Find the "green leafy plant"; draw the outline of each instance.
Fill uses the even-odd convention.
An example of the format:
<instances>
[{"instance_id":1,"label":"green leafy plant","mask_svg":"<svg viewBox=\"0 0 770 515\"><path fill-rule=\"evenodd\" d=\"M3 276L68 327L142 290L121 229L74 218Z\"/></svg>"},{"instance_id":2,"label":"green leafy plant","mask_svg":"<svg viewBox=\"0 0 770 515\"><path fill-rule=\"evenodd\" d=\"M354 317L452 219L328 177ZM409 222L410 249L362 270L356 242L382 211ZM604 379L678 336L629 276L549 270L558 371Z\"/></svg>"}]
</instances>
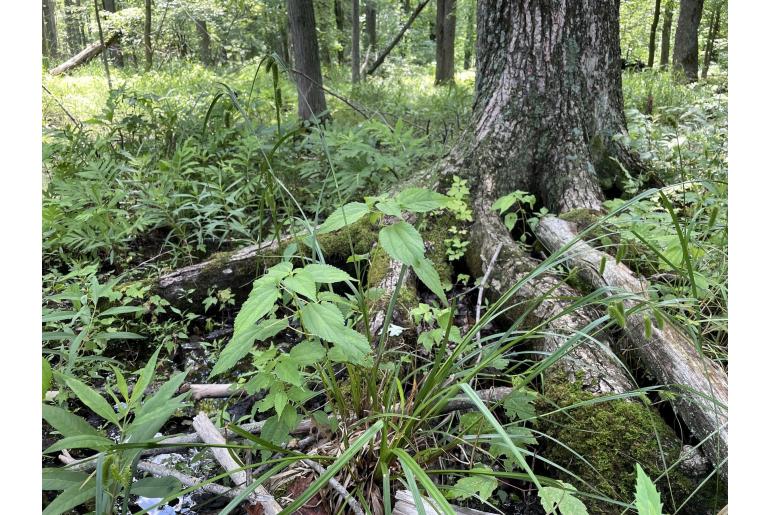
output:
<instances>
[{"instance_id":1,"label":"green leafy plant","mask_svg":"<svg viewBox=\"0 0 770 515\"><path fill-rule=\"evenodd\" d=\"M151 395L145 393L154 378L160 347L143 368L131 390L123 374L117 368L113 368L115 382L104 387L110 402L88 385L69 375L56 373L57 381L64 385L86 406L118 432L117 442L107 436L107 432L93 427L83 418L64 408L43 403L43 419L64 437L43 451L46 455L66 449L80 449L97 452L88 457L88 461L95 461L96 474L73 470L53 468L43 469L43 490L62 491L44 510L45 515L58 515L95 498L97 513L114 514L117 504L122 502L122 512L126 512L130 494L142 495L143 491L152 490L154 497L163 497L181 489L179 482L171 478L146 478L134 483L136 461L143 446L152 441L158 431L175 412L185 406L184 399L187 394L174 396L186 377L186 371L172 377Z\"/></svg>"}]
</instances>

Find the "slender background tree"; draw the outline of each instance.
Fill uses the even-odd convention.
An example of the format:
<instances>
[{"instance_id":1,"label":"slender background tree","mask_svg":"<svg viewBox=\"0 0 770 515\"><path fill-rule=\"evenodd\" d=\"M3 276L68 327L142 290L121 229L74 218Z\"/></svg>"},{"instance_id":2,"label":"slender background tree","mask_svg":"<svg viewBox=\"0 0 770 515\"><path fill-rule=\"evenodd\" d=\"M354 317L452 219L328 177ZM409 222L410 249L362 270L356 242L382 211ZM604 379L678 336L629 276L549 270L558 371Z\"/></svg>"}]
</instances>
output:
<instances>
[{"instance_id":1,"label":"slender background tree","mask_svg":"<svg viewBox=\"0 0 770 515\"><path fill-rule=\"evenodd\" d=\"M316 24L312 0L288 0L288 14L293 50L294 62L297 72L294 76L297 85L298 99L298 113L301 120L316 122L326 116L327 107L323 89L323 83L316 30Z\"/></svg>"},{"instance_id":2,"label":"slender background tree","mask_svg":"<svg viewBox=\"0 0 770 515\"><path fill-rule=\"evenodd\" d=\"M704 0L681 0L680 10L675 37L673 56L673 67L676 72L680 72L685 80L692 82L697 80L699 55L698 50L698 31L701 21L704 4Z\"/></svg>"}]
</instances>

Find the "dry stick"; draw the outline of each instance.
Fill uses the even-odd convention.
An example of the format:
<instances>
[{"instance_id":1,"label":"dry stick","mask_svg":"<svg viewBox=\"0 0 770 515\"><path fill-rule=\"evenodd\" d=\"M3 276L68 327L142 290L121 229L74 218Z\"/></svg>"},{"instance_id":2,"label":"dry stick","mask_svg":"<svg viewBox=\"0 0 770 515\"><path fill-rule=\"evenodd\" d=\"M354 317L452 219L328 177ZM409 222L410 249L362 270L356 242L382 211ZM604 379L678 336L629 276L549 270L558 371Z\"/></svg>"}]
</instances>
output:
<instances>
[{"instance_id":1,"label":"dry stick","mask_svg":"<svg viewBox=\"0 0 770 515\"><path fill-rule=\"evenodd\" d=\"M233 459L228 449L221 447L212 447L210 449L215 458L229 474L232 480L238 487L245 486L248 481L247 475L242 466ZM193 426L203 442L210 444L221 445L226 444L226 440L204 412L200 412L193 420ZM253 505L259 503L263 508L265 515L275 515L282 511L281 507L263 486L259 485L249 497L249 502Z\"/></svg>"},{"instance_id":2,"label":"dry stick","mask_svg":"<svg viewBox=\"0 0 770 515\"><path fill-rule=\"evenodd\" d=\"M194 487L200 485L204 480L196 477L190 476L173 469L147 461L141 461L137 463L137 470L158 477L173 477L180 481L185 487ZM242 488L233 489L214 483L210 483L200 486L200 489L209 493L226 497L231 499L240 495ZM79 462L73 459L65 449L59 457L59 460L67 465L77 464ZM90 465L89 469L94 469L96 464L93 460ZM261 496L254 496L259 500Z\"/></svg>"},{"instance_id":3,"label":"dry stick","mask_svg":"<svg viewBox=\"0 0 770 515\"><path fill-rule=\"evenodd\" d=\"M475 316L476 316L476 323L478 323L481 317L481 311L484 288L502 248L502 242L496 248L490 262L479 286ZM480 328L476 335L477 342L480 349L482 348L481 339L481 333ZM481 353L479 356L479 361L481 358Z\"/></svg>"},{"instance_id":4,"label":"dry stick","mask_svg":"<svg viewBox=\"0 0 770 515\"><path fill-rule=\"evenodd\" d=\"M76 119L64 106L55 95L52 94L45 85L42 85L43 90L51 96L55 102L64 112L74 124L78 126L82 126L81 122Z\"/></svg>"},{"instance_id":5,"label":"dry stick","mask_svg":"<svg viewBox=\"0 0 770 515\"><path fill-rule=\"evenodd\" d=\"M365 513L358 502L345 488L341 483L332 477L328 482L331 487L335 490L347 501L350 508L356 515L365 515ZM324 467L310 460L302 460L302 463L312 469L320 475L321 475L327 472Z\"/></svg>"},{"instance_id":6,"label":"dry stick","mask_svg":"<svg viewBox=\"0 0 770 515\"><path fill-rule=\"evenodd\" d=\"M373 74L384 61L387 56L400 41L406 32L410 27L420 13L429 2L431 0L423 0L417 7L400 31L372 65L366 72L367 76Z\"/></svg>"}]
</instances>

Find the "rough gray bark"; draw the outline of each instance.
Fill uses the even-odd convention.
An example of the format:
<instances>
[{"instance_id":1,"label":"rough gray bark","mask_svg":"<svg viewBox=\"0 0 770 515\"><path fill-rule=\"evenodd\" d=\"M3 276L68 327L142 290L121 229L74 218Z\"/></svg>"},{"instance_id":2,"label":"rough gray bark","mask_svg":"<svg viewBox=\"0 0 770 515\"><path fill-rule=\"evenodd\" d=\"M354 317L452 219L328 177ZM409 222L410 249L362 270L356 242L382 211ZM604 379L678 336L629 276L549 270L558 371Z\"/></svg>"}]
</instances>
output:
<instances>
[{"instance_id":1,"label":"rough gray bark","mask_svg":"<svg viewBox=\"0 0 770 515\"><path fill-rule=\"evenodd\" d=\"M467 169L476 170L490 183L487 188L492 200L517 189L535 193L552 212L561 212L580 207L601 211L602 188L608 188L617 180L620 170L610 158L614 157L633 173L641 168L631 153L614 139L614 135L626 132L621 83L618 6L611 0L599 2L544 2L540 1L506 2L499 0L480 2L477 17L477 76L473 123L475 143L467 158Z\"/></svg>"},{"instance_id":2,"label":"rough gray bark","mask_svg":"<svg viewBox=\"0 0 770 515\"><path fill-rule=\"evenodd\" d=\"M360 82L360 68L361 64L360 59L360 9L359 0L352 0L352 20L351 57L351 79L354 84Z\"/></svg>"},{"instance_id":3,"label":"rough gray bark","mask_svg":"<svg viewBox=\"0 0 770 515\"><path fill-rule=\"evenodd\" d=\"M59 56L58 41L58 36L56 24L55 7L53 0L42 0L42 29L43 55L50 58L55 59Z\"/></svg>"},{"instance_id":4,"label":"rough gray bark","mask_svg":"<svg viewBox=\"0 0 770 515\"><path fill-rule=\"evenodd\" d=\"M294 66L302 73L293 75L297 85L298 97L298 112L300 119L307 121L316 121L324 117L327 110L323 87L315 18L312 0L288 0L288 16L293 46Z\"/></svg>"},{"instance_id":5,"label":"rough gray bark","mask_svg":"<svg viewBox=\"0 0 770 515\"><path fill-rule=\"evenodd\" d=\"M103 46L100 40L89 45L80 52L58 66L48 72L52 75L58 75L67 72L76 67L88 62L101 53L105 47L108 47L114 44L120 36L120 33L116 32L107 38Z\"/></svg>"},{"instance_id":6,"label":"rough gray bark","mask_svg":"<svg viewBox=\"0 0 770 515\"><path fill-rule=\"evenodd\" d=\"M647 67L650 68L653 66L654 62L656 46L657 30L660 16L661 0L655 0L653 19L651 26L648 48L648 54Z\"/></svg>"},{"instance_id":7,"label":"rough gray bark","mask_svg":"<svg viewBox=\"0 0 770 515\"><path fill-rule=\"evenodd\" d=\"M668 66L669 62L670 49L671 31L673 20L674 0L667 0L664 11L664 18L662 27L661 46L661 55L660 66L663 70Z\"/></svg>"},{"instance_id":8,"label":"rough gray bark","mask_svg":"<svg viewBox=\"0 0 770 515\"><path fill-rule=\"evenodd\" d=\"M701 76L704 80L707 78L710 65L714 57L714 44L720 30L721 15L722 7L724 2L719 2L713 9L711 15L709 26L709 31L707 39L706 48L704 54L704 59Z\"/></svg>"},{"instance_id":9,"label":"rough gray bark","mask_svg":"<svg viewBox=\"0 0 770 515\"><path fill-rule=\"evenodd\" d=\"M201 19L194 20L199 40L199 53L202 64L207 67L212 65L211 53L210 48L211 44L211 40L206 21Z\"/></svg>"},{"instance_id":10,"label":"rough gray bark","mask_svg":"<svg viewBox=\"0 0 770 515\"><path fill-rule=\"evenodd\" d=\"M76 10L76 6L73 0L64 0L64 19L67 36L67 43L71 54L77 53L78 49L83 47L84 43L79 25L80 23L79 16Z\"/></svg>"},{"instance_id":11,"label":"rough gray bark","mask_svg":"<svg viewBox=\"0 0 770 515\"><path fill-rule=\"evenodd\" d=\"M112 56L113 56L115 65L120 68L124 67L124 60L122 52L118 44L109 49ZM103 6L105 11L112 13L116 13L117 11L116 4L115 0L103 0Z\"/></svg>"},{"instance_id":12,"label":"rough gray bark","mask_svg":"<svg viewBox=\"0 0 770 515\"><path fill-rule=\"evenodd\" d=\"M367 52L373 55L376 54L377 48L377 12L376 5L374 0L365 0L365 27L367 39L366 43L367 47Z\"/></svg>"},{"instance_id":13,"label":"rough gray bark","mask_svg":"<svg viewBox=\"0 0 770 515\"><path fill-rule=\"evenodd\" d=\"M366 74L369 75L373 74L384 61L385 59L400 41L421 12L429 2L431 0L423 0L416 8L397 35L393 39L370 67L367 69Z\"/></svg>"},{"instance_id":14,"label":"rough gray bark","mask_svg":"<svg viewBox=\"0 0 770 515\"><path fill-rule=\"evenodd\" d=\"M473 52L475 45L475 19L476 9L475 4L469 4L466 16L466 20L465 39L463 53L463 69L468 70L472 64Z\"/></svg>"},{"instance_id":15,"label":"rough gray bark","mask_svg":"<svg viewBox=\"0 0 770 515\"><path fill-rule=\"evenodd\" d=\"M454 81L454 50L456 26L456 0L437 0L436 15L436 65L435 82L437 85L450 83Z\"/></svg>"},{"instance_id":16,"label":"rough gray bark","mask_svg":"<svg viewBox=\"0 0 770 515\"><path fill-rule=\"evenodd\" d=\"M144 32L143 37L145 60L144 68L146 72L152 69L153 59L153 53L151 37L152 27L152 0L145 0Z\"/></svg>"},{"instance_id":17,"label":"rough gray bark","mask_svg":"<svg viewBox=\"0 0 770 515\"><path fill-rule=\"evenodd\" d=\"M716 467L727 457L728 449L727 411L728 393L727 374L707 358L698 354L695 344L678 329L669 324L662 328L652 326L649 339L645 333L645 316L652 318L649 311L637 309L649 300L648 290L649 284L645 279L636 275L623 264L580 240L566 251L569 266L577 270L582 279L597 289L607 286L617 291L632 293L637 298L624 301L626 310L629 314L626 325L623 329L626 338L621 340L620 351L637 356L646 370L658 380L659 384L671 386L678 396L673 402L676 412L695 436L700 440L706 440L704 447L711 462ZM541 219L537 231L538 239L552 252L556 252L572 242L579 235L573 223L550 216ZM727 464L720 469L720 475L727 481ZM599 273L604 260L603 273Z\"/></svg>"},{"instance_id":18,"label":"rough gray bark","mask_svg":"<svg viewBox=\"0 0 770 515\"><path fill-rule=\"evenodd\" d=\"M698 32L703 10L704 0L682 0L680 6L680 12L675 37L673 56L673 66L675 70L681 72L684 79L690 82L696 81L698 77Z\"/></svg>"}]
</instances>

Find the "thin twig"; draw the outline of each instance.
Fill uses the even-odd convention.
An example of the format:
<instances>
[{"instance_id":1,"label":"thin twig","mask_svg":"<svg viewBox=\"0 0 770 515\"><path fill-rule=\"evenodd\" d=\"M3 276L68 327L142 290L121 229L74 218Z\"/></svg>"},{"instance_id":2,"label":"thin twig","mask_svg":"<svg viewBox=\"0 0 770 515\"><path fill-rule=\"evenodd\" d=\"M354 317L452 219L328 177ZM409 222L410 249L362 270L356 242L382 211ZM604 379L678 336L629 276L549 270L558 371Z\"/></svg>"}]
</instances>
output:
<instances>
[{"instance_id":1,"label":"thin twig","mask_svg":"<svg viewBox=\"0 0 770 515\"><path fill-rule=\"evenodd\" d=\"M328 482L330 486L340 494L347 502L352 512L358 515L365 515L365 513L358 502L346 489L341 483L332 477ZM325 468L314 461L308 460L302 460L302 463L312 469L319 474L319 476L327 472Z\"/></svg>"},{"instance_id":2,"label":"thin twig","mask_svg":"<svg viewBox=\"0 0 770 515\"><path fill-rule=\"evenodd\" d=\"M498 257L502 247L502 241L496 248L492 258L479 286L475 316L476 316L476 323L478 323L481 317L481 311L484 288L486 283ZM476 335L477 342L480 350L482 349L481 338L481 328L480 328ZM479 359L481 358L481 354L479 354Z\"/></svg>"},{"instance_id":3,"label":"thin twig","mask_svg":"<svg viewBox=\"0 0 770 515\"><path fill-rule=\"evenodd\" d=\"M43 90L50 95L58 106L60 107L73 123L82 128L82 123L73 116L63 105L53 93L52 94L45 85L42 85Z\"/></svg>"}]
</instances>

